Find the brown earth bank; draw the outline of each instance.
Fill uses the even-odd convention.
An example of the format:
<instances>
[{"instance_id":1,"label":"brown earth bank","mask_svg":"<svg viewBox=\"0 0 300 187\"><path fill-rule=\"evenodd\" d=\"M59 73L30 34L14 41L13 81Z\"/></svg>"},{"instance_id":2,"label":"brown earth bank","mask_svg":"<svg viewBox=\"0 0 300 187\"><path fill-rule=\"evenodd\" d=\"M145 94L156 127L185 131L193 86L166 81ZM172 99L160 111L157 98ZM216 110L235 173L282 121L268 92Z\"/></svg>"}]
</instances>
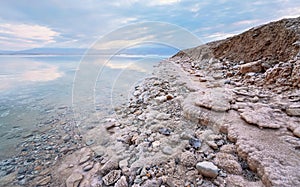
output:
<instances>
[{"instance_id":1,"label":"brown earth bank","mask_svg":"<svg viewBox=\"0 0 300 187\"><path fill-rule=\"evenodd\" d=\"M88 187L105 186L125 187L130 186L156 186L167 187L184 186L188 187L201 186L300 186L300 57L299 53L300 35L300 18L282 20L258 27L234 37L185 50L162 62L155 69L153 75L136 86L128 103L116 108L114 115L109 116L86 132L77 144L80 148L64 153L55 159L55 164L22 186L84 186ZM17 172L6 177L6 181L13 180L18 187L27 173Z\"/></svg>"}]
</instances>

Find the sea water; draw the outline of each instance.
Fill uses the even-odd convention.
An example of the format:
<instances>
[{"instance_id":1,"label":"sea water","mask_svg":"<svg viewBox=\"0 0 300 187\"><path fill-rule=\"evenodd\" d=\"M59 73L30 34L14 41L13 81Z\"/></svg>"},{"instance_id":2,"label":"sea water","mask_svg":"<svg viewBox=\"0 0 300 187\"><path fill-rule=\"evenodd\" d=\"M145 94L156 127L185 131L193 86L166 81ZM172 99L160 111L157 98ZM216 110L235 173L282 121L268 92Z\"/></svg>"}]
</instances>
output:
<instances>
[{"instance_id":1,"label":"sea water","mask_svg":"<svg viewBox=\"0 0 300 187\"><path fill-rule=\"evenodd\" d=\"M26 136L34 131L37 132L49 122L52 118L67 109L72 111L74 102L85 102L84 99L74 101L73 93L78 74L76 72L80 69L83 58L85 62L90 61L92 68L94 63L101 63L101 68L91 70L96 72L98 76L96 80L89 77L89 72L83 77L79 77L89 82L90 80L94 84L93 99L94 106L81 112L97 112L101 115L109 114L113 112L113 108L119 104L126 102L134 85L140 80L145 77L150 76L153 66L165 57L160 57L130 56L122 55L110 57L108 62L103 62L103 59L109 59L100 55L93 55L89 57L83 57L79 55L70 56L62 55L58 56L54 55L10 55L4 56L0 56L0 160L7 159L18 153L17 146L23 141ZM91 92L85 88L83 84L82 87L82 93L81 97L85 98L84 93ZM72 113L68 113L67 118L73 118ZM86 100L89 99L87 95Z\"/></svg>"}]
</instances>

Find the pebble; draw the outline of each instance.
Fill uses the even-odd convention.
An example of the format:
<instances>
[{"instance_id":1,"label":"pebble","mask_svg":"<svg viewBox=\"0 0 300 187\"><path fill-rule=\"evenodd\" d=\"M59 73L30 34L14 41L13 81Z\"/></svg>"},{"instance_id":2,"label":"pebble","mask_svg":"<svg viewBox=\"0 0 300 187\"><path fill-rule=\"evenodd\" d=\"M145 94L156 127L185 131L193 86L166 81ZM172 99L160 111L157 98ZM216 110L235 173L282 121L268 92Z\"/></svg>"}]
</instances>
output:
<instances>
[{"instance_id":1,"label":"pebble","mask_svg":"<svg viewBox=\"0 0 300 187\"><path fill-rule=\"evenodd\" d=\"M64 142L69 142L67 141L71 140L71 136L67 135L66 134L63 138Z\"/></svg>"},{"instance_id":2,"label":"pebble","mask_svg":"<svg viewBox=\"0 0 300 187\"><path fill-rule=\"evenodd\" d=\"M89 146L93 144L94 144L94 140L88 140L87 142L86 140L86 145Z\"/></svg>"},{"instance_id":3,"label":"pebble","mask_svg":"<svg viewBox=\"0 0 300 187\"><path fill-rule=\"evenodd\" d=\"M109 171L116 169L120 166L118 166L118 161L113 159L112 159L108 161L100 168L99 173L103 175L107 174Z\"/></svg>"},{"instance_id":4,"label":"pebble","mask_svg":"<svg viewBox=\"0 0 300 187\"><path fill-rule=\"evenodd\" d=\"M193 137L189 139L189 143L193 148L198 149L201 147L201 141L198 139Z\"/></svg>"},{"instance_id":5,"label":"pebble","mask_svg":"<svg viewBox=\"0 0 300 187\"><path fill-rule=\"evenodd\" d=\"M159 96L154 99L157 103L162 103L166 101L167 101L167 97L165 96Z\"/></svg>"},{"instance_id":6,"label":"pebble","mask_svg":"<svg viewBox=\"0 0 300 187\"><path fill-rule=\"evenodd\" d=\"M79 163L80 165L86 162L90 159L90 155L85 155L80 159Z\"/></svg>"},{"instance_id":7,"label":"pebble","mask_svg":"<svg viewBox=\"0 0 300 187\"><path fill-rule=\"evenodd\" d=\"M43 186L48 184L48 182L49 184L51 180L51 176L46 176L48 177L42 178L42 179L38 181L38 185L39 185Z\"/></svg>"},{"instance_id":8,"label":"pebble","mask_svg":"<svg viewBox=\"0 0 300 187\"><path fill-rule=\"evenodd\" d=\"M164 135L169 136L171 134L171 130L166 128L161 128L159 129L159 133L160 133Z\"/></svg>"},{"instance_id":9,"label":"pebble","mask_svg":"<svg viewBox=\"0 0 300 187\"><path fill-rule=\"evenodd\" d=\"M21 175L17 177L18 180L22 180L25 176L26 175Z\"/></svg>"},{"instance_id":10,"label":"pebble","mask_svg":"<svg viewBox=\"0 0 300 187\"><path fill-rule=\"evenodd\" d=\"M293 134L298 137L300 138L300 127L296 127L298 128L294 129Z\"/></svg>"},{"instance_id":11,"label":"pebble","mask_svg":"<svg viewBox=\"0 0 300 187\"><path fill-rule=\"evenodd\" d=\"M159 147L161 143L159 142L161 141L154 141L152 144L153 148L155 148Z\"/></svg>"},{"instance_id":12,"label":"pebble","mask_svg":"<svg viewBox=\"0 0 300 187\"><path fill-rule=\"evenodd\" d=\"M66 181L66 187L75 187L79 186L80 183L83 179L84 178L82 174L75 172L76 173L72 173L68 178Z\"/></svg>"},{"instance_id":13,"label":"pebble","mask_svg":"<svg viewBox=\"0 0 300 187\"><path fill-rule=\"evenodd\" d=\"M171 147L169 146L165 146L162 150L163 153L167 155L172 155L173 153L173 151Z\"/></svg>"},{"instance_id":14,"label":"pebble","mask_svg":"<svg viewBox=\"0 0 300 187\"><path fill-rule=\"evenodd\" d=\"M83 171L88 171L92 169L94 165L94 162L91 162L91 163L83 167Z\"/></svg>"},{"instance_id":15,"label":"pebble","mask_svg":"<svg viewBox=\"0 0 300 187\"><path fill-rule=\"evenodd\" d=\"M196 167L199 172L204 176L206 177L215 178L218 174L219 170L220 169L211 162L205 161L201 162L200 162L196 164Z\"/></svg>"},{"instance_id":16,"label":"pebble","mask_svg":"<svg viewBox=\"0 0 300 187\"><path fill-rule=\"evenodd\" d=\"M212 148L215 150L217 150L218 149L218 145L213 141L207 141L206 143Z\"/></svg>"}]
</instances>

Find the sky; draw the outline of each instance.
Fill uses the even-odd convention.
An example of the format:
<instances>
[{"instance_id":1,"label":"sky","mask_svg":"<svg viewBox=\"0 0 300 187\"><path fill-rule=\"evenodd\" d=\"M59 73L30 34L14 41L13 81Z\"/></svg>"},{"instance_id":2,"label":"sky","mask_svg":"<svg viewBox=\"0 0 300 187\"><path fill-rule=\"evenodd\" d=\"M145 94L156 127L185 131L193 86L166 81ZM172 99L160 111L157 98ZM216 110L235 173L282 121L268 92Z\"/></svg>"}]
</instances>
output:
<instances>
[{"instance_id":1,"label":"sky","mask_svg":"<svg viewBox=\"0 0 300 187\"><path fill-rule=\"evenodd\" d=\"M203 42L207 42L225 38L242 32L255 26L284 18L296 17L300 16L300 0L207 0L110 0L13 0L0 0L0 50L20 50L43 47L60 48L87 48L100 38L115 30L129 25L147 21L153 21L169 23L185 29L200 38Z\"/></svg>"}]
</instances>

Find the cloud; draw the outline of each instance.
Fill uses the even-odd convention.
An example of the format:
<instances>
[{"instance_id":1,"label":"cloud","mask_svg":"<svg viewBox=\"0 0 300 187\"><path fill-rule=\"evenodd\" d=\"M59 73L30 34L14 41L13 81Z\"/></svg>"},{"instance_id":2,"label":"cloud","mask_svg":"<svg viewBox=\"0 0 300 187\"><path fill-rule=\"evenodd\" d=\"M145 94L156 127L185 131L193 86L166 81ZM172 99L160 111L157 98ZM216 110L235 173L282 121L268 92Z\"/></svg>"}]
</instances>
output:
<instances>
[{"instance_id":1,"label":"cloud","mask_svg":"<svg viewBox=\"0 0 300 187\"><path fill-rule=\"evenodd\" d=\"M258 19L255 19L251 20L244 20L236 22L235 22L231 25L236 26L251 25L259 23L261 21Z\"/></svg>"},{"instance_id":2,"label":"cloud","mask_svg":"<svg viewBox=\"0 0 300 187\"><path fill-rule=\"evenodd\" d=\"M145 41L149 41L149 40L153 39L153 36L149 35L150 36L141 37L133 39L123 39L125 40L119 39L108 41L100 42L96 43L93 49L100 50L108 50L113 49L111 50L118 49L122 49L127 47L136 45L141 43Z\"/></svg>"},{"instance_id":3,"label":"cloud","mask_svg":"<svg viewBox=\"0 0 300 187\"><path fill-rule=\"evenodd\" d=\"M178 3L181 1L179 0L153 0L151 1L147 1L149 6L156 6L169 5L173 4Z\"/></svg>"},{"instance_id":4,"label":"cloud","mask_svg":"<svg viewBox=\"0 0 300 187\"><path fill-rule=\"evenodd\" d=\"M290 18L299 17L300 15L300 6L296 7L292 7L283 9L279 11L279 13L281 16L280 15L279 19L286 18Z\"/></svg>"},{"instance_id":5,"label":"cloud","mask_svg":"<svg viewBox=\"0 0 300 187\"><path fill-rule=\"evenodd\" d=\"M38 25L19 24L5 23L4 24L0 24L0 44L5 45L13 49L24 49L37 47L41 47L47 44L54 43L55 41L55 37L61 35L57 32L47 27Z\"/></svg>"},{"instance_id":6,"label":"cloud","mask_svg":"<svg viewBox=\"0 0 300 187\"><path fill-rule=\"evenodd\" d=\"M180 2L182 0L151 0L153 1L144 0L138 1L140 0L120 0L122 1L112 2L112 5L119 7L124 6L132 6L136 4L140 4L146 6L163 6L175 4Z\"/></svg>"},{"instance_id":7,"label":"cloud","mask_svg":"<svg viewBox=\"0 0 300 187\"><path fill-rule=\"evenodd\" d=\"M237 34L239 32L233 33L227 33L221 32L217 32L203 37L206 41L212 41L225 39L233 36Z\"/></svg>"}]
</instances>

